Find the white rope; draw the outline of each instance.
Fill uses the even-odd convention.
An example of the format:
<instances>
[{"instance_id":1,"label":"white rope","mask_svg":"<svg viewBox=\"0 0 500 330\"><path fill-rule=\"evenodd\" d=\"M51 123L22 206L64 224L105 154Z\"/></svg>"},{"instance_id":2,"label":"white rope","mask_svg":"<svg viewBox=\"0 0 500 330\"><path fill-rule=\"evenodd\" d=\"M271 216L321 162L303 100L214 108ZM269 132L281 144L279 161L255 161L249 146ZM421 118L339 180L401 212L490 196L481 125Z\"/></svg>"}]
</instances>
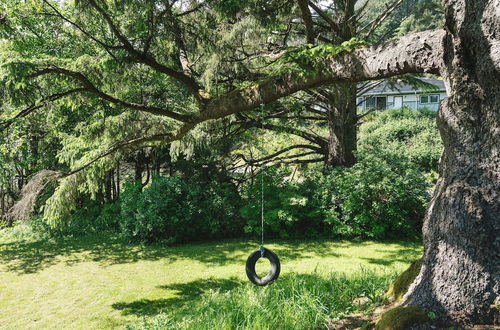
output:
<instances>
[{"instance_id":1,"label":"white rope","mask_svg":"<svg viewBox=\"0 0 500 330\"><path fill-rule=\"evenodd\" d=\"M264 172L265 166L264 164L261 170L261 248L264 244L264 192ZM264 116L264 103L261 95L261 111L260 116L262 132L264 131L264 122L263 124ZM261 146L261 150L264 150L264 139L262 139Z\"/></svg>"}]
</instances>

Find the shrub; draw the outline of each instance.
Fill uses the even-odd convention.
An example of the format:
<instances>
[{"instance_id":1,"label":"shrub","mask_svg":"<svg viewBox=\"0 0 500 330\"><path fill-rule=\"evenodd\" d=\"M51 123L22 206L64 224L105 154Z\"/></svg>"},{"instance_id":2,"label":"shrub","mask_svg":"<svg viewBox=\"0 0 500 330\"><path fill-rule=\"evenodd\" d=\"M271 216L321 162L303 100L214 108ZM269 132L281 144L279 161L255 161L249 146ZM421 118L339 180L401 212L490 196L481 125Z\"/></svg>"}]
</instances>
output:
<instances>
[{"instance_id":1,"label":"shrub","mask_svg":"<svg viewBox=\"0 0 500 330\"><path fill-rule=\"evenodd\" d=\"M277 236L282 238L297 237L316 237L324 233L326 228L323 222L323 215L314 198L314 192L317 188L317 181L309 179L300 182L287 179L290 173L287 169L276 167L269 167L264 170L264 203L265 225L264 227L265 235L272 236ZM245 205L240 209L240 213L246 222L245 232L260 235L261 229L261 178L259 174L254 182L245 187L243 193L245 197Z\"/></svg>"},{"instance_id":2,"label":"shrub","mask_svg":"<svg viewBox=\"0 0 500 330\"><path fill-rule=\"evenodd\" d=\"M117 202L105 204L103 207L99 202L87 199L81 201L81 206L72 213L69 220L66 224L56 227L51 226L41 219L35 217L30 222L35 231L41 232L53 237L75 237L106 232L116 232L118 229L118 222L120 214L120 206Z\"/></svg>"},{"instance_id":3,"label":"shrub","mask_svg":"<svg viewBox=\"0 0 500 330\"><path fill-rule=\"evenodd\" d=\"M145 188L141 193L136 184L128 184L121 196L121 211L120 226L122 234L127 238L136 242L148 243L159 242L169 244L199 240L229 237L241 234L242 223L237 213L239 205L239 196L234 186L227 183L210 183L202 184L188 179L177 177L155 177L150 187Z\"/></svg>"},{"instance_id":4,"label":"shrub","mask_svg":"<svg viewBox=\"0 0 500 330\"><path fill-rule=\"evenodd\" d=\"M412 237L419 235L427 204L430 198L427 189L427 184L418 168L407 160L399 158L388 159L387 155L383 157L367 154L359 158L357 164L350 168L337 168L332 170L330 174L324 177L319 199L323 202L322 209L333 233L340 236L374 238L378 239Z\"/></svg>"},{"instance_id":5,"label":"shrub","mask_svg":"<svg viewBox=\"0 0 500 330\"><path fill-rule=\"evenodd\" d=\"M404 108L396 110L389 110L374 114L360 127L359 136L358 148L361 153L367 153L376 154L389 160L396 158L403 158L416 165L424 172L437 171L438 163L443 150L443 146L439 134L436 123L436 113L426 110L415 111Z\"/></svg>"},{"instance_id":6,"label":"shrub","mask_svg":"<svg viewBox=\"0 0 500 330\"><path fill-rule=\"evenodd\" d=\"M39 217L34 217L29 220L31 221L14 223L13 227L0 228L0 242L4 243L9 242L17 241L32 242L50 238L51 234L49 230L49 226Z\"/></svg>"}]
</instances>

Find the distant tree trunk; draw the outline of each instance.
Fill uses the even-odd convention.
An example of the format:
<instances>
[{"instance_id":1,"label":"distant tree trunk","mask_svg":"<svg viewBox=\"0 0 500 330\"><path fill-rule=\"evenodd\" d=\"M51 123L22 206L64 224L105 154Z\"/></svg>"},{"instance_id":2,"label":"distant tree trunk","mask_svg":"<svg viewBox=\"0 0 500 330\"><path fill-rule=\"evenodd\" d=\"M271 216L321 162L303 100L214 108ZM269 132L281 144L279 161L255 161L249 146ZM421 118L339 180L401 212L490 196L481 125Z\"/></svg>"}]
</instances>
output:
<instances>
[{"instance_id":1,"label":"distant tree trunk","mask_svg":"<svg viewBox=\"0 0 500 330\"><path fill-rule=\"evenodd\" d=\"M440 177L431 202L423 229L425 251L421 271L407 293L405 304L418 305L427 311L433 311L442 323L471 324L500 324L500 315L498 307L500 292L500 2L496 0L485 1L473 0L447 0L446 5L446 26L448 35L444 42L446 51L444 55L445 67L442 71L450 95L440 106L438 124L445 147L440 166Z\"/></svg>"},{"instance_id":2,"label":"distant tree trunk","mask_svg":"<svg viewBox=\"0 0 500 330\"><path fill-rule=\"evenodd\" d=\"M116 168L116 199L119 199L120 195L121 184L120 171L120 162L118 161Z\"/></svg>"},{"instance_id":3,"label":"distant tree trunk","mask_svg":"<svg viewBox=\"0 0 500 330\"><path fill-rule=\"evenodd\" d=\"M147 162L145 151L141 150L136 154L135 163L135 181L139 183L142 187L142 182L143 174L146 168L146 160Z\"/></svg>"},{"instance_id":4,"label":"distant tree trunk","mask_svg":"<svg viewBox=\"0 0 500 330\"><path fill-rule=\"evenodd\" d=\"M151 177L151 172L150 168L149 163L146 163L146 178L144 182L144 183L141 184L142 188L143 188L148 185L149 182Z\"/></svg>"},{"instance_id":5,"label":"distant tree trunk","mask_svg":"<svg viewBox=\"0 0 500 330\"><path fill-rule=\"evenodd\" d=\"M0 219L6 213L6 209L5 196L6 195L4 189L0 190L0 210L1 208L0 215Z\"/></svg>"},{"instance_id":6,"label":"distant tree trunk","mask_svg":"<svg viewBox=\"0 0 500 330\"><path fill-rule=\"evenodd\" d=\"M109 203L112 201L112 182L113 170L109 171L105 174L104 196L104 202Z\"/></svg>"},{"instance_id":7,"label":"distant tree trunk","mask_svg":"<svg viewBox=\"0 0 500 330\"><path fill-rule=\"evenodd\" d=\"M354 165L355 161L354 153L357 147L356 94L357 87L355 83L344 83L337 84L328 91L330 96L328 104L326 104L327 110L327 119L329 131L328 142L325 160L325 167L347 166L348 167Z\"/></svg>"},{"instance_id":8,"label":"distant tree trunk","mask_svg":"<svg viewBox=\"0 0 500 330\"><path fill-rule=\"evenodd\" d=\"M111 200L113 201L117 199L117 189L115 179L115 170L111 170L111 177L110 175L111 181L111 194L112 192Z\"/></svg>"}]
</instances>

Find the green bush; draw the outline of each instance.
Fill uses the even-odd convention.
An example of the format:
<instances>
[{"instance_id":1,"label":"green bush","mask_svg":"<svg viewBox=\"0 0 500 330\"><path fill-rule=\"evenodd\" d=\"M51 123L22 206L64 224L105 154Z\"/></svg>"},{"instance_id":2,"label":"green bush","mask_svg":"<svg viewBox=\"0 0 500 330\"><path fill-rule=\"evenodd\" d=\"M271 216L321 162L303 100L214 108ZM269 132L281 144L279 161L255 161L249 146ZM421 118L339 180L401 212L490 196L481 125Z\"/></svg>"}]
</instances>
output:
<instances>
[{"instance_id":1,"label":"green bush","mask_svg":"<svg viewBox=\"0 0 500 330\"><path fill-rule=\"evenodd\" d=\"M180 177L155 177L150 187L145 188L143 192L134 184L128 184L121 196L121 209L120 226L122 234L127 238L136 242L149 243L158 242L168 244L229 237L241 234L243 225L237 211L239 207L239 196L233 184L212 182L204 184Z\"/></svg>"},{"instance_id":2,"label":"green bush","mask_svg":"<svg viewBox=\"0 0 500 330\"><path fill-rule=\"evenodd\" d=\"M4 228L0 228L0 242L9 242L18 241L31 242L43 240L48 239L52 236L49 226L39 217L33 217L29 221L16 223L11 227Z\"/></svg>"},{"instance_id":3,"label":"green bush","mask_svg":"<svg viewBox=\"0 0 500 330\"><path fill-rule=\"evenodd\" d=\"M426 110L414 111L406 108L395 110L388 110L371 115L364 124L360 126L359 135L358 148L361 153L365 153L376 154L389 160L396 158L403 158L416 165L424 172L428 172L437 171L438 163L443 150L443 146L439 134L436 123L436 113Z\"/></svg>"},{"instance_id":4,"label":"green bush","mask_svg":"<svg viewBox=\"0 0 500 330\"><path fill-rule=\"evenodd\" d=\"M277 167L264 168L264 195L265 235L284 238L295 237L316 237L322 235L327 228L323 221L323 215L314 197L314 192L317 188L317 181L309 179L300 182L287 179L290 173L287 169ZM256 236L261 233L261 178L260 173L253 183L245 187L243 193L245 200L244 206L240 209L240 213L246 222L245 231Z\"/></svg>"},{"instance_id":5,"label":"green bush","mask_svg":"<svg viewBox=\"0 0 500 330\"><path fill-rule=\"evenodd\" d=\"M330 174L324 177L318 199L322 200L325 220L329 224L333 234L344 237L361 237L378 239L412 237L419 235L427 204L430 198L427 190L428 185L418 168L406 159L395 157L389 160L387 155L382 156L366 154L359 158L357 164L350 168L337 168L332 170Z\"/></svg>"},{"instance_id":6,"label":"green bush","mask_svg":"<svg viewBox=\"0 0 500 330\"><path fill-rule=\"evenodd\" d=\"M98 202L89 199L85 199L80 202L81 206L71 214L69 221L64 225L56 227L51 226L40 218L36 217L30 220L30 224L34 231L53 237L75 237L106 232L117 232L118 228L118 222L120 214L120 205L116 202L102 205Z\"/></svg>"}]
</instances>

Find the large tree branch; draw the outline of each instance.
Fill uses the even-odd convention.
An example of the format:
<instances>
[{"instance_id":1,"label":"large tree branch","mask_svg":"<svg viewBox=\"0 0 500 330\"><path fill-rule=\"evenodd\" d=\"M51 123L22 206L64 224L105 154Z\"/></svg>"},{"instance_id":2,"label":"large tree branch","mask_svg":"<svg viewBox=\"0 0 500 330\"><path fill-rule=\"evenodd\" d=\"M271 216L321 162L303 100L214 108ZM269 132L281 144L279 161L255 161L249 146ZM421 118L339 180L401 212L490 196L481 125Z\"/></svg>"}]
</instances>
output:
<instances>
[{"instance_id":1,"label":"large tree branch","mask_svg":"<svg viewBox=\"0 0 500 330\"><path fill-rule=\"evenodd\" d=\"M250 110L256 108L262 103L270 103L282 97L287 96L299 91L339 82L358 82L386 78L411 73L428 73L439 74L443 66L443 42L445 34L445 30L433 30L414 34L376 46L360 48L324 59L324 70L308 77L296 75L288 75L283 77L268 79L254 86L233 91L209 102L205 111L201 113L195 118L195 122L202 122L207 120L221 118L236 113Z\"/></svg>"},{"instance_id":2,"label":"large tree branch","mask_svg":"<svg viewBox=\"0 0 500 330\"><path fill-rule=\"evenodd\" d=\"M29 77L36 77L52 73L65 75L78 81L83 86L78 91L85 91L93 94L104 100L105 100L111 103L138 110L151 113L157 115L166 116L179 121L185 122L189 122L192 120L191 116L178 113L158 107L145 105L122 100L112 96L100 90L84 75L82 73L54 66L52 66L34 72L29 75Z\"/></svg>"}]
</instances>

